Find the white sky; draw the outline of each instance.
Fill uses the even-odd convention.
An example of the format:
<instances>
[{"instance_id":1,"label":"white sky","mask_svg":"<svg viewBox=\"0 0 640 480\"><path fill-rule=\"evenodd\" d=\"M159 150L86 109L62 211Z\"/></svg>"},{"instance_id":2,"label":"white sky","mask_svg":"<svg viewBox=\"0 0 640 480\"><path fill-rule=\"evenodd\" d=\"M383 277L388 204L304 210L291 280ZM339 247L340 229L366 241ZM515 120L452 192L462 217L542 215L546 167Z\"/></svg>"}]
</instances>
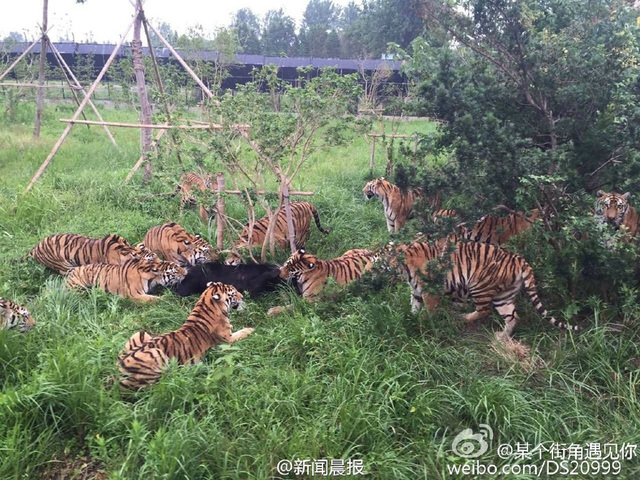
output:
<instances>
[{"instance_id":1,"label":"white sky","mask_svg":"<svg viewBox=\"0 0 640 480\"><path fill-rule=\"evenodd\" d=\"M213 32L216 28L230 25L233 13L242 8L250 8L261 20L267 11L281 8L296 21L298 27L309 0L147 0L144 6L147 17L155 27L162 22L170 24L179 34L188 33L189 28L200 25L204 32ZM90 41L116 43L133 17L134 8L128 0L88 0L83 4L78 4L73 0L49 0L48 25L53 28L48 33L55 42L61 37L72 38L79 42ZM0 18L0 40L12 32L18 32L31 41L38 37L38 25L42 23L42 10L43 0L0 0L4 4ZM345 6L350 0L333 0L334 5Z\"/></svg>"}]
</instances>

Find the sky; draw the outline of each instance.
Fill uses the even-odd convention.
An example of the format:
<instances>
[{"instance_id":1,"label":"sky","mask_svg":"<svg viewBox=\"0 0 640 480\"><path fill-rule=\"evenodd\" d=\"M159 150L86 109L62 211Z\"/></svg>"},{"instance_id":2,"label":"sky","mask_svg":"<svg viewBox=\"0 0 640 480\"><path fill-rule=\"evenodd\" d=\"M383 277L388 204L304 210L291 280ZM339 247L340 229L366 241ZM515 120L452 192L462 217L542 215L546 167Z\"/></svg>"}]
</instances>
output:
<instances>
[{"instance_id":1,"label":"sky","mask_svg":"<svg viewBox=\"0 0 640 480\"><path fill-rule=\"evenodd\" d=\"M216 28L228 26L234 13L241 8L250 8L261 20L267 11L281 8L299 24L309 0L147 0L144 5L146 16L155 27L164 21L180 34L188 33L189 29L200 25L204 32L213 32ZM51 29L48 34L55 42L61 38L72 39L78 42L94 41L100 43L116 43L132 20L134 9L129 0L88 0L83 4L77 4L75 0L49 0L48 24ZM7 2L0 16L0 39L6 37L11 32L18 32L31 42L39 36L38 25L42 25L42 12L43 0L1 0ZM332 0L335 5L345 6L350 0Z\"/></svg>"}]
</instances>

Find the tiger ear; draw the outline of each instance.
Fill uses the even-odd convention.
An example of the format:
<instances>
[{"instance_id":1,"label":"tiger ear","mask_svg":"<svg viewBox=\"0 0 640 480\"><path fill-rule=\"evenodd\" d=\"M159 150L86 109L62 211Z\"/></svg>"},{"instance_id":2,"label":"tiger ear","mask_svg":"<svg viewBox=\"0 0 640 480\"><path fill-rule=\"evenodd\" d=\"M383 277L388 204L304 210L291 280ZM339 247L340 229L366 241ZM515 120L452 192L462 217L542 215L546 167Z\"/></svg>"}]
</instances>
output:
<instances>
[{"instance_id":1,"label":"tiger ear","mask_svg":"<svg viewBox=\"0 0 640 480\"><path fill-rule=\"evenodd\" d=\"M213 281L209 281L206 285L208 287L210 287L213 283Z\"/></svg>"},{"instance_id":2,"label":"tiger ear","mask_svg":"<svg viewBox=\"0 0 640 480\"><path fill-rule=\"evenodd\" d=\"M605 193L603 190L598 190L596 194L598 198L599 197L601 197L606 194Z\"/></svg>"},{"instance_id":3,"label":"tiger ear","mask_svg":"<svg viewBox=\"0 0 640 480\"><path fill-rule=\"evenodd\" d=\"M314 263L310 262L309 264L308 262L308 267L309 269L313 269L315 265Z\"/></svg>"},{"instance_id":4,"label":"tiger ear","mask_svg":"<svg viewBox=\"0 0 640 480\"><path fill-rule=\"evenodd\" d=\"M630 192L625 192L627 193L623 194L624 199L627 200L630 198L631 194Z\"/></svg>"},{"instance_id":5,"label":"tiger ear","mask_svg":"<svg viewBox=\"0 0 640 480\"><path fill-rule=\"evenodd\" d=\"M201 237L201 235L199 234L195 234L195 238L198 239L202 238Z\"/></svg>"},{"instance_id":6,"label":"tiger ear","mask_svg":"<svg viewBox=\"0 0 640 480\"><path fill-rule=\"evenodd\" d=\"M191 243L190 241L186 240L185 239L183 243L186 245L190 245Z\"/></svg>"},{"instance_id":7,"label":"tiger ear","mask_svg":"<svg viewBox=\"0 0 640 480\"><path fill-rule=\"evenodd\" d=\"M213 295L213 298L216 300L220 300L220 295L216 293L216 294Z\"/></svg>"},{"instance_id":8,"label":"tiger ear","mask_svg":"<svg viewBox=\"0 0 640 480\"><path fill-rule=\"evenodd\" d=\"M306 253L305 249L301 248L302 249L299 249L297 253L301 254L305 254Z\"/></svg>"}]
</instances>

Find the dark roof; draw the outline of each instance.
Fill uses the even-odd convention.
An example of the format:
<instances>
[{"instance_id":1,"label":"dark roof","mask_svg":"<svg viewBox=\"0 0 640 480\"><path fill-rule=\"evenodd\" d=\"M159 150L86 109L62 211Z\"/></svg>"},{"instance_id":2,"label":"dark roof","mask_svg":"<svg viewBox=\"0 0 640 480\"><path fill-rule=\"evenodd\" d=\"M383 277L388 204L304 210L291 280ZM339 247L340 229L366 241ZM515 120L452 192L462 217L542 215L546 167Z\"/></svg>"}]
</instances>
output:
<instances>
[{"instance_id":1,"label":"dark roof","mask_svg":"<svg viewBox=\"0 0 640 480\"><path fill-rule=\"evenodd\" d=\"M269 56L237 54L234 60L240 64L259 66L273 64L283 68L295 68L309 66L316 68L333 67L343 70L375 70L386 64L392 71L398 71L400 67L400 62L379 59L371 60L340 59L301 57L273 57ZM61 54L71 55L76 54L92 54L98 56L107 56L111 55L116 45L112 44L81 43L63 42L53 42ZM219 52L207 50L194 53L177 50L180 55L187 59L197 57L207 61L214 61L218 58ZM154 48L154 54L159 58L168 58L172 56L168 48ZM28 43L16 43L8 53L21 54L29 45ZM118 56L131 56L130 47L125 44L120 49ZM40 53L40 44L37 44L32 51L36 53ZM148 48L143 49L144 54L149 55Z\"/></svg>"}]
</instances>

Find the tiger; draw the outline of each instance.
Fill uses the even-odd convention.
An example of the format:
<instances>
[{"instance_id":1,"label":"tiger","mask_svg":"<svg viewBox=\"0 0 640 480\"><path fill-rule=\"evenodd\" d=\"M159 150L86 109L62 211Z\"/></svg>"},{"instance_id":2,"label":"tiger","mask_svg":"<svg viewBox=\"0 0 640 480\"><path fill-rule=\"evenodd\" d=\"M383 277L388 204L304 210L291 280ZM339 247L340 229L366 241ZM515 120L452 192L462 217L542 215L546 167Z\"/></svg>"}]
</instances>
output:
<instances>
[{"instance_id":1,"label":"tiger","mask_svg":"<svg viewBox=\"0 0 640 480\"><path fill-rule=\"evenodd\" d=\"M217 256L215 253L214 248L199 235L191 235L181 226L174 222L166 222L168 223L153 227L146 233L143 243L148 249L161 255L166 261L170 261L184 267L193 266L204 262L208 260L216 260Z\"/></svg>"},{"instance_id":2,"label":"tiger","mask_svg":"<svg viewBox=\"0 0 640 480\"><path fill-rule=\"evenodd\" d=\"M28 310L25 307L7 299L0 298L0 329L7 329L18 328L20 332L25 332L31 329L35 325L35 321Z\"/></svg>"},{"instance_id":3,"label":"tiger","mask_svg":"<svg viewBox=\"0 0 640 480\"><path fill-rule=\"evenodd\" d=\"M310 235L311 218L313 218L318 229L326 235L330 232L322 227L316 207L308 202L290 202L293 225L295 233L295 245L296 249L303 248ZM225 263L232 265L236 265L240 263L241 259L237 252L241 248L247 248L264 243L269 225L269 217L264 217L254 223L252 229L249 224L245 225L241 233L239 238L233 246L229 257ZM289 243L287 221L285 208L283 207L279 212L276 218L276 225L274 231L274 240L280 248L286 249ZM249 233L251 230L251 237L249 240Z\"/></svg>"},{"instance_id":4,"label":"tiger","mask_svg":"<svg viewBox=\"0 0 640 480\"><path fill-rule=\"evenodd\" d=\"M630 192L619 194L614 192L608 193L598 189L594 214L601 223L612 225L614 229L625 233L625 241L629 242L638 235L639 227L639 218L637 210L629 204Z\"/></svg>"},{"instance_id":5,"label":"tiger","mask_svg":"<svg viewBox=\"0 0 640 480\"><path fill-rule=\"evenodd\" d=\"M521 212L512 212L505 216L490 215L486 215L480 218L476 223L473 228L469 229L464 226L459 226L459 233L462 239L483 243L488 243L496 245L503 245L513 236L523 232L530 228L534 222L540 215L539 209L535 208L528 217Z\"/></svg>"},{"instance_id":6,"label":"tiger","mask_svg":"<svg viewBox=\"0 0 640 480\"><path fill-rule=\"evenodd\" d=\"M203 192L215 192L213 186L211 174L206 172L201 169L200 174L193 172L187 173L182 175L173 195L181 194L180 207L180 215L186 205L194 206L198 204L197 198L193 195L192 190L197 189ZM215 207L206 207L202 204L199 204L199 215L204 224L208 225L209 219L215 217L216 213Z\"/></svg>"},{"instance_id":7,"label":"tiger","mask_svg":"<svg viewBox=\"0 0 640 480\"><path fill-rule=\"evenodd\" d=\"M339 285L347 284L361 277L367 270L371 269L376 259L376 253L370 250L360 249L351 250L339 257L332 260L322 260L300 248L285 262L280 271L280 277L286 280L295 280L303 298L310 302L315 300L326 284L329 277L333 277Z\"/></svg>"},{"instance_id":8,"label":"tiger","mask_svg":"<svg viewBox=\"0 0 640 480\"><path fill-rule=\"evenodd\" d=\"M132 259L153 259L153 254L146 249L142 243L133 248L122 236L114 234L107 235L102 238L93 238L76 234L55 234L45 238L27 253L26 257L29 257L62 275L67 274L70 269L83 265L94 263L122 264Z\"/></svg>"},{"instance_id":9,"label":"tiger","mask_svg":"<svg viewBox=\"0 0 640 480\"><path fill-rule=\"evenodd\" d=\"M107 292L124 297L146 302L156 301L158 297L150 294L156 287L177 285L186 275L187 269L172 262L166 261L148 261L133 259L121 265L98 263L79 266L71 269L67 276L66 285L70 288L80 287L85 288L96 286Z\"/></svg>"},{"instance_id":10,"label":"tiger","mask_svg":"<svg viewBox=\"0 0 640 480\"><path fill-rule=\"evenodd\" d=\"M505 322L504 330L497 337L503 340L510 339L519 319L513 301L523 286L531 302L540 315L556 327L577 332L579 328L557 320L545 310L538 296L532 269L525 259L498 246L486 243L470 242L451 243L450 239L446 238L433 242L414 242L408 245L393 246L387 247L387 259L390 266L400 270L411 287L411 311L416 314L426 303L427 311L433 311L437 306L441 297L423 292L423 276L429 278L431 261L442 262L449 252L450 263L446 269L446 278L444 282L444 293L450 295L456 300L471 298L475 305L475 311L464 316L464 320L469 323L482 319L490 314L492 304Z\"/></svg>"},{"instance_id":11,"label":"tiger","mask_svg":"<svg viewBox=\"0 0 640 480\"><path fill-rule=\"evenodd\" d=\"M241 307L243 303L243 296L235 287L218 282L210 282L200 297L186 321L179 329L157 336L153 336L143 331L135 333L126 343L118 358L119 370L122 376L120 383L122 387L133 390L140 390L158 381L171 358L176 358L179 364L193 364L199 362L209 349L219 343L232 343L245 338L254 332L254 328L244 328L234 333L229 320L229 309Z\"/></svg>"},{"instance_id":12,"label":"tiger","mask_svg":"<svg viewBox=\"0 0 640 480\"><path fill-rule=\"evenodd\" d=\"M388 230L390 232L398 232L405 224L413 208L414 202L421 193L420 189L414 189L404 192L397 186L387 181L384 176L370 181L364 186L363 191L366 199L377 197L382 201Z\"/></svg>"}]
</instances>

